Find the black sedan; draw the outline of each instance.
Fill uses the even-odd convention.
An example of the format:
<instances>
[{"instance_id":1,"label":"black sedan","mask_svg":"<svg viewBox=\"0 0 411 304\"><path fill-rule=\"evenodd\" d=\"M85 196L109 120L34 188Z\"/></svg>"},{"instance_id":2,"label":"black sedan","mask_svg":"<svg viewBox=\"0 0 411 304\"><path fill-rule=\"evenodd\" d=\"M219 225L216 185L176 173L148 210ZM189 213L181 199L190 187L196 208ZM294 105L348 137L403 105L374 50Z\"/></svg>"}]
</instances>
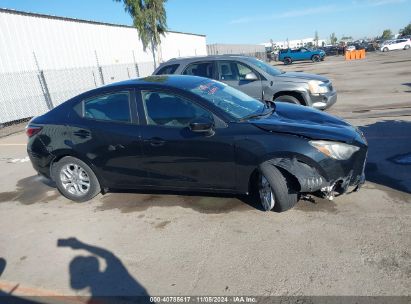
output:
<instances>
[{"instance_id":1,"label":"black sedan","mask_svg":"<svg viewBox=\"0 0 411 304\"><path fill-rule=\"evenodd\" d=\"M285 103L266 105L225 84L204 78L191 76L154 76L146 78L117 83L87 92L67 101L45 114L31 120L27 127L28 141L28 154L36 171L45 176L54 180L61 194L72 200L81 202L89 200L101 192L105 193L111 189L143 189L185 191L209 191L221 193L258 194L263 208L269 210L284 211L294 206L302 194L312 193L330 199L349 190L358 190L364 181L364 168L367 151L367 142L359 130L342 120L317 110Z\"/></svg>"}]
</instances>

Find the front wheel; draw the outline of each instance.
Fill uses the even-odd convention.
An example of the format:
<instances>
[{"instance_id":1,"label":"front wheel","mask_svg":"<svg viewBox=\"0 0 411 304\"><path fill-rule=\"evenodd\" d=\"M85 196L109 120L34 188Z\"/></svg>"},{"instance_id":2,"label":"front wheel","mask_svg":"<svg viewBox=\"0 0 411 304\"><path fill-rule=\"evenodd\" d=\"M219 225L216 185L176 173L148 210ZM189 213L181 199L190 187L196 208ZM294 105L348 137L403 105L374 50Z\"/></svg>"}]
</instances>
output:
<instances>
[{"instance_id":1,"label":"front wheel","mask_svg":"<svg viewBox=\"0 0 411 304\"><path fill-rule=\"evenodd\" d=\"M404 50L408 50L410 47L410 45L406 45L404 48Z\"/></svg>"},{"instance_id":2,"label":"front wheel","mask_svg":"<svg viewBox=\"0 0 411 304\"><path fill-rule=\"evenodd\" d=\"M73 157L64 157L53 166L53 178L60 193L68 199L78 202L84 202L90 200L101 192L100 185L96 176L90 167L82 161Z\"/></svg>"},{"instance_id":3,"label":"front wheel","mask_svg":"<svg viewBox=\"0 0 411 304\"><path fill-rule=\"evenodd\" d=\"M292 103L297 105L301 105L301 103L296 97L288 95L282 95L278 97L273 101L278 102L283 102Z\"/></svg>"},{"instance_id":4,"label":"front wheel","mask_svg":"<svg viewBox=\"0 0 411 304\"><path fill-rule=\"evenodd\" d=\"M313 62L319 62L320 60L320 56L318 55L313 55L311 59L312 59Z\"/></svg>"},{"instance_id":5,"label":"front wheel","mask_svg":"<svg viewBox=\"0 0 411 304\"><path fill-rule=\"evenodd\" d=\"M260 173L258 181L258 190L261 204L264 210L267 211L273 210L277 212L282 212L291 209L298 201L298 191L296 191L296 186L289 176L287 176L279 171L276 167L269 163L266 162L260 165Z\"/></svg>"},{"instance_id":6,"label":"front wheel","mask_svg":"<svg viewBox=\"0 0 411 304\"><path fill-rule=\"evenodd\" d=\"M291 58L287 57L288 58L284 58L283 63L286 65L288 65L292 63L292 62Z\"/></svg>"},{"instance_id":7,"label":"front wheel","mask_svg":"<svg viewBox=\"0 0 411 304\"><path fill-rule=\"evenodd\" d=\"M389 50L386 46L383 50L383 52L388 52Z\"/></svg>"}]
</instances>

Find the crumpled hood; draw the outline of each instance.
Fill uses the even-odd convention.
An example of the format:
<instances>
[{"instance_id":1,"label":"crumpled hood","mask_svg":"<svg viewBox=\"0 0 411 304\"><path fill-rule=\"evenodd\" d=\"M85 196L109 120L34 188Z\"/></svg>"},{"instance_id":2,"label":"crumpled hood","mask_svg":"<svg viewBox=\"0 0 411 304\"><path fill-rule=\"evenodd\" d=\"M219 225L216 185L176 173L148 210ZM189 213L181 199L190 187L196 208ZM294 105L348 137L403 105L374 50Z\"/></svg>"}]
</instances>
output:
<instances>
[{"instance_id":1,"label":"crumpled hood","mask_svg":"<svg viewBox=\"0 0 411 304\"><path fill-rule=\"evenodd\" d=\"M288 78L298 80L298 79L309 80L316 80L326 82L326 83L329 82L329 79L323 76L313 74L298 72L288 72L278 75L278 77Z\"/></svg>"},{"instance_id":2,"label":"crumpled hood","mask_svg":"<svg viewBox=\"0 0 411 304\"><path fill-rule=\"evenodd\" d=\"M352 143L354 140L362 142L361 137L354 127L343 120L331 115L315 109L303 106L280 102L276 102L276 111L268 117L259 119L259 118L248 121L252 124L264 130L299 135L312 139L342 141L340 142Z\"/></svg>"}]
</instances>

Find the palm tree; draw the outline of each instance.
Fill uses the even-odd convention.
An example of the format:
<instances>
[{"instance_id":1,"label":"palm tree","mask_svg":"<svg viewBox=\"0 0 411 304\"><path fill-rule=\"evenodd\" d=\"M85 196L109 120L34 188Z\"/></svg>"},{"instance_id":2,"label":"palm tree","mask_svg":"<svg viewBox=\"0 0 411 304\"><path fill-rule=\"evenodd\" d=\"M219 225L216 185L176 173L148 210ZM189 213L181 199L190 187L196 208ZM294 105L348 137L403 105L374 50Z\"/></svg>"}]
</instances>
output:
<instances>
[{"instance_id":1,"label":"palm tree","mask_svg":"<svg viewBox=\"0 0 411 304\"><path fill-rule=\"evenodd\" d=\"M154 63L154 68L157 68L156 51L161 42L161 35L164 36L167 30L166 15L164 4L168 0L113 0L117 2L123 2L125 11L130 14L133 20L133 26L137 29L139 37L143 45L144 52L149 47L152 51Z\"/></svg>"}]
</instances>

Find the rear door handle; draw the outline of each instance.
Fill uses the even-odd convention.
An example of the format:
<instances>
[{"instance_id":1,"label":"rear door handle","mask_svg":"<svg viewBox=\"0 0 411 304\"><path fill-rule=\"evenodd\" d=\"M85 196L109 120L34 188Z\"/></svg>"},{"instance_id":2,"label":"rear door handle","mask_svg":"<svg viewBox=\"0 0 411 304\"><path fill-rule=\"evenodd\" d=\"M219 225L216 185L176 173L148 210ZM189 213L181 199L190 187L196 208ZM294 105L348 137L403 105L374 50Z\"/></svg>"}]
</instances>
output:
<instances>
[{"instance_id":1,"label":"rear door handle","mask_svg":"<svg viewBox=\"0 0 411 304\"><path fill-rule=\"evenodd\" d=\"M161 139L163 138L153 137L155 138L152 138L148 140L151 146L155 147L159 147L164 145L165 144L165 140Z\"/></svg>"}]
</instances>

